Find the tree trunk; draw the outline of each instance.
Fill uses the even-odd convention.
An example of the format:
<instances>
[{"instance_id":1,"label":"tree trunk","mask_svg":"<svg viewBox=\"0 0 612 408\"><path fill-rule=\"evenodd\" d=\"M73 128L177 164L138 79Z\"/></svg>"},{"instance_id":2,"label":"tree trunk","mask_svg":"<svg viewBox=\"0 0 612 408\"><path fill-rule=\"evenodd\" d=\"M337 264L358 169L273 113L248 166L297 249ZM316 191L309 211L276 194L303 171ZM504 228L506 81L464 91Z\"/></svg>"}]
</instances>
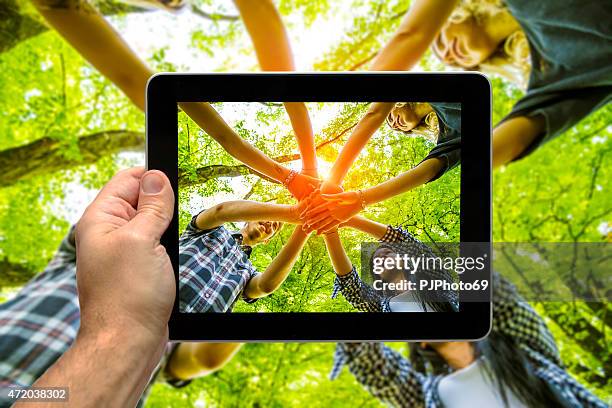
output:
<instances>
[{"instance_id":1,"label":"tree trunk","mask_svg":"<svg viewBox=\"0 0 612 408\"><path fill-rule=\"evenodd\" d=\"M20 43L46 31L50 28L43 23L42 17L25 13L21 10L16 0L0 0L0 54L9 51ZM102 14L107 16L133 12L143 12L147 10L119 3L115 3L108 1L93 2Z\"/></svg>"},{"instance_id":2,"label":"tree trunk","mask_svg":"<svg viewBox=\"0 0 612 408\"><path fill-rule=\"evenodd\" d=\"M78 138L78 148L80 152L80 157L76 158L67 157L65 153L65 144L58 140L46 137L25 145L5 150L0 152L0 187L6 187L23 180L36 176L95 162L104 157L121 151L132 150L144 151L144 133L138 132L119 130L96 133Z\"/></svg>"},{"instance_id":3,"label":"tree trunk","mask_svg":"<svg viewBox=\"0 0 612 408\"><path fill-rule=\"evenodd\" d=\"M60 141L47 137L35 141L25 145L0 151L0 172L3 176L0 180L0 188L12 185L20 181L29 179L35 176L72 168L86 164L91 164L106 156L125 151L144 151L144 135L138 132L119 130L101 132L80 137L78 141L78 148L81 156L77 158L66 157L66 145ZM179 183L181 187L204 183L212 179L223 177L236 177L253 174L272 182L277 182L240 163L239 165L209 165L197 169L194 179L183 173L179 173ZM278 156L275 160L281 163L300 159L300 154Z\"/></svg>"},{"instance_id":4,"label":"tree trunk","mask_svg":"<svg viewBox=\"0 0 612 408\"><path fill-rule=\"evenodd\" d=\"M0 260L0 289L7 287L18 287L22 286L37 273L33 270L32 270L26 265L13 263L4 258Z\"/></svg>"},{"instance_id":5,"label":"tree trunk","mask_svg":"<svg viewBox=\"0 0 612 408\"><path fill-rule=\"evenodd\" d=\"M20 43L29 39L50 29L44 22L44 19L36 14L32 15L25 13L21 10L16 0L0 0L0 54L9 51ZM142 8L108 0L95 0L90 2L105 16L109 16L130 13L156 11L153 9ZM205 11L194 5L190 8L194 14L205 19L216 21L226 21L231 22L240 20L238 15L229 15L213 12Z\"/></svg>"},{"instance_id":6,"label":"tree trunk","mask_svg":"<svg viewBox=\"0 0 612 408\"><path fill-rule=\"evenodd\" d=\"M48 28L30 16L22 14L15 0L0 0L0 54L8 51L23 41L39 34L47 30Z\"/></svg>"},{"instance_id":7,"label":"tree trunk","mask_svg":"<svg viewBox=\"0 0 612 408\"><path fill-rule=\"evenodd\" d=\"M25 145L0 151L0 172L3 176L0 180L0 188L12 185L19 181L28 179L37 175L45 174L86 164L94 163L105 156L123 151L134 150L144 150L144 137L143 133L121 130L113 130L80 137L78 141L78 146L81 158L70 158L63 153L66 146L60 141L46 137ZM252 174L274 183L278 182L242 164L237 165L209 165L197 169L195 175L191 176L185 173L179 173L179 185L183 187L204 183L212 179L223 177L236 177ZM318 151L324 147L337 141L347 132L355 126L354 124L343 130L340 134L317 145L314 150ZM271 158L279 163L284 163L298 160L302 157L296 153Z\"/></svg>"}]
</instances>

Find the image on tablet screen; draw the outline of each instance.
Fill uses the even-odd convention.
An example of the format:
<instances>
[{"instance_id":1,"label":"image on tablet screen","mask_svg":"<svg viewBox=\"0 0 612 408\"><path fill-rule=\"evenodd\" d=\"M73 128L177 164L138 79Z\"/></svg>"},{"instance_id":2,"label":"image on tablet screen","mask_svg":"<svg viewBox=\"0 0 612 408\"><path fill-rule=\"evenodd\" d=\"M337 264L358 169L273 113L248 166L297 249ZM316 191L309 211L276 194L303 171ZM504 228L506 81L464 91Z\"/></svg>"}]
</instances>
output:
<instances>
[{"instance_id":1,"label":"image on tablet screen","mask_svg":"<svg viewBox=\"0 0 612 408\"><path fill-rule=\"evenodd\" d=\"M307 102L316 153L316 168L303 168L297 136L282 102L218 102L212 104L231 130L268 157L273 166L278 166L279 178L273 179L233 158L248 144L222 147L181 110L178 114L179 308L180 313L389 312L453 312L459 310L457 278L468 266L458 255L460 235L461 125L461 103L447 102L396 102L380 126L371 132L346 173L340 186L324 183L341 167L338 158L350 139L352 143L369 130L357 125L372 104L367 102ZM479 269L477 260L469 261L469 267ZM300 135L302 145L308 136ZM417 187L410 188L411 179Z\"/></svg>"}]
</instances>

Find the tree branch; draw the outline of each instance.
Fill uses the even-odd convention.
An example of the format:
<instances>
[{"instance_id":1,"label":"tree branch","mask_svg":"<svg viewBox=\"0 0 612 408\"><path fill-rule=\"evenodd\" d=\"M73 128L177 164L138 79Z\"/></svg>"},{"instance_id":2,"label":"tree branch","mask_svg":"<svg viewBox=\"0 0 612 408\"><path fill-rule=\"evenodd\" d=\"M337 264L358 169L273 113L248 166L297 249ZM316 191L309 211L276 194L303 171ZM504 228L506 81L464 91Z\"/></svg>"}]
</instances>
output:
<instances>
[{"instance_id":1,"label":"tree branch","mask_svg":"<svg viewBox=\"0 0 612 408\"><path fill-rule=\"evenodd\" d=\"M49 30L48 26L44 24L43 19L36 16L23 12L16 0L0 0L0 54L9 51L20 43ZM93 3L103 15L108 16L136 12L145 12L149 10L105 0Z\"/></svg>"},{"instance_id":2,"label":"tree branch","mask_svg":"<svg viewBox=\"0 0 612 408\"><path fill-rule=\"evenodd\" d=\"M66 142L47 137L35 141L25 145L0 151L0 172L3 176L0 180L0 188L12 185L20 181L29 179L35 176L76 167L81 165L94 163L103 157L123 151L142 151L144 147L144 137L143 133L124 130L112 130L79 137L77 144L80 157L70 157L65 154ZM236 177L253 174L274 183L278 182L242 164L237 165L212 165L199 168L193 176L183 172L179 172L179 185L186 186L204 183L212 179L223 177ZM354 123L333 137L320 143L316 147L317 151L339 139L357 125ZM279 163L284 163L299 160L302 156L295 154L279 156L273 159Z\"/></svg>"},{"instance_id":3,"label":"tree branch","mask_svg":"<svg viewBox=\"0 0 612 408\"><path fill-rule=\"evenodd\" d=\"M37 273L24 264L10 262L7 258L0 258L0 276L2 277L0 280L0 288L5 287L14 287L21 286Z\"/></svg>"},{"instance_id":4,"label":"tree branch","mask_svg":"<svg viewBox=\"0 0 612 408\"><path fill-rule=\"evenodd\" d=\"M224 21L235 21L239 20L240 16L236 15L230 15L219 13L213 13L207 12L196 6L192 4L191 7L192 12L196 15L210 20L217 21L221 20Z\"/></svg>"},{"instance_id":5,"label":"tree branch","mask_svg":"<svg viewBox=\"0 0 612 408\"><path fill-rule=\"evenodd\" d=\"M253 174L278 185L278 181L272 179L243 164L238 165L209 165L197 169L193 176L184 172L179 172L179 186L184 187L205 183L213 179L223 177L235 177L244 176L248 174ZM341 138L345 134L357 125L356 122L342 131L336 136L322 142L315 147L316 152L317 151ZM301 155L297 153L293 154L279 156L271 158L278 163L285 163L302 159Z\"/></svg>"},{"instance_id":6,"label":"tree branch","mask_svg":"<svg viewBox=\"0 0 612 408\"><path fill-rule=\"evenodd\" d=\"M67 169L81 165L93 163L106 156L122 151L144 151L144 133L122 130L111 130L80 137L77 142L77 147L81 157L73 157L65 155L66 143L49 137L40 139L25 145L0 151L0 188L9 186L21 181L43 174L47 174L55 171Z\"/></svg>"}]
</instances>

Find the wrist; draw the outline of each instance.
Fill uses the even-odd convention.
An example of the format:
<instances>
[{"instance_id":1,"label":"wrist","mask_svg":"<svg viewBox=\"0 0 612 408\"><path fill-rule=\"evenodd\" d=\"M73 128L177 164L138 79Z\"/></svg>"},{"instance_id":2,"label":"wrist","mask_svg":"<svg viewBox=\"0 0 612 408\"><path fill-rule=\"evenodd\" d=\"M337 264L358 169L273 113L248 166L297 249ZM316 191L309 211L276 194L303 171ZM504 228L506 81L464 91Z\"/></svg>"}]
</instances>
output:
<instances>
[{"instance_id":1,"label":"wrist","mask_svg":"<svg viewBox=\"0 0 612 408\"><path fill-rule=\"evenodd\" d=\"M126 324L121 324L110 326L100 325L100 327L91 328L86 325L82 324L77 334L74 344L83 347L93 347L101 352L110 351L114 354L119 354L124 351L131 355L138 355L140 360L147 360L142 358L143 356L150 357L156 361L155 355L159 348L167 342L167 331L156 333L146 327L136 324L126 322Z\"/></svg>"},{"instance_id":2,"label":"wrist","mask_svg":"<svg viewBox=\"0 0 612 408\"><path fill-rule=\"evenodd\" d=\"M298 173L293 170L288 170L288 172L282 181L282 184L286 187L288 187L295 178L296 177Z\"/></svg>"},{"instance_id":3,"label":"wrist","mask_svg":"<svg viewBox=\"0 0 612 408\"><path fill-rule=\"evenodd\" d=\"M343 223L338 226L341 227L349 227L354 228L355 224L356 226L356 221L355 217L352 217Z\"/></svg>"},{"instance_id":4,"label":"wrist","mask_svg":"<svg viewBox=\"0 0 612 408\"><path fill-rule=\"evenodd\" d=\"M73 345L51 369L56 371L43 375L40 385L65 385L69 387L71 401L74 406L135 406L163 353L165 342L158 338L154 341L144 331L120 330L113 328L91 330L80 328Z\"/></svg>"},{"instance_id":5,"label":"wrist","mask_svg":"<svg viewBox=\"0 0 612 408\"><path fill-rule=\"evenodd\" d=\"M315 166L314 168L309 168L303 167L301 171L301 174L307 175L313 177L318 177L318 170Z\"/></svg>"},{"instance_id":6,"label":"wrist","mask_svg":"<svg viewBox=\"0 0 612 408\"><path fill-rule=\"evenodd\" d=\"M367 201L366 194L366 190L359 190L357 191L358 195L358 202L362 210L365 210L367 206L370 203Z\"/></svg>"},{"instance_id":7,"label":"wrist","mask_svg":"<svg viewBox=\"0 0 612 408\"><path fill-rule=\"evenodd\" d=\"M282 185L284 181L291 172L292 170L279 164L277 166L279 172L279 176L278 181L282 183Z\"/></svg>"},{"instance_id":8,"label":"wrist","mask_svg":"<svg viewBox=\"0 0 612 408\"><path fill-rule=\"evenodd\" d=\"M296 203L298 204L291 205L289 208L289 218L297 223L301 224L303 222L300 218L300 203Z\"/></svg>"}]
</instances>

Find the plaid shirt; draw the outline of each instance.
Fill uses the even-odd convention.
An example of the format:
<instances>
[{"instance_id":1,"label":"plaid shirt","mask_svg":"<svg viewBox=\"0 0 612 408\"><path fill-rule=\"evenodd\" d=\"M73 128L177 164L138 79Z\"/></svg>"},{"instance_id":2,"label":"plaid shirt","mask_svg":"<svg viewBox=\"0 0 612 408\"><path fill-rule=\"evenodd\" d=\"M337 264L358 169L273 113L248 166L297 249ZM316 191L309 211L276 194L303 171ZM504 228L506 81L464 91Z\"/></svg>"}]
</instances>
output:
<instances>
[{"instance_id":1,"label":"plaid shirt","mask_svg":"<svg viewBox=\"0 0 612 408\"><path fill-rule=\"evenodd\" d=\"M250 251L241 247L241 235L231 233L222 226L207 230L200 230L195 225L196 215L179 239L179 310L184 313L213 312L229 312L243 292L250 279L259 274L249 259ZM257 299L249 299L243 296L243 299L250 304Z\"/></svg>"},{"instance_id":2,"label":"plaid shirt","mask_svg":"<svg viewBox=\"0 0 612 408\"><path fill-rule=\"evenodd\" d=\"M61 244L53 259L42 272L25 285L14 298L0 305L0 388L15 386L29 387L69 348L76 337L80 322L80 315L76 284L76 250L74 244L74 226ZM162 360L143 395L147 395L153 381L162 379L171 385L178 387L186 385L189 381L181 381L163 377L165 365L175 346L169 344ZM0 398L0 407L9 407L15 400L4 400ZM144 396L139 402L138 406L143 406Z\"/></svg>"},{"instance_id":3,"label":"plaid shirt","mask_svg":"<svg viewBox=\"0 0 612 408\"><path fill-rule=\"evenodd\" d=\"M332 298L337 297L339 291L351 305L357 309L364 312L392 312L390 302L394 297L386 297L366 283L362 281L354 266L351 272L342 276L336 276L332 294ZM389 225L386 232L379 242L388 243L392 248L396 244L398 253L405 254L411 251L412 255L416 257L423 254L430 256L435 256L430 248L415 238L408 232L400 228L395 228ZM441 278L452 282L452 276L447 271L435 269L427 270L421 269L418 274L427 275L427 279ZM453 292L449 292L441 294L448 298L452 305L457 309L458 305L457 293Z\"/></svg>"},{"instance_id":4,"label":"plaid shirt","mask_svg":"<svg viewBox=\"0 0 612 408\"><path fill-rule=\"evenodd\" d=\"M536 375L552 387L570 407L592 407L603 408L608 407L567 373L563 368L554 339L541 317L518 294L515 287L496 273L493 282L493 331L513 338L532 366ZM334 359L334 365L330 376L333 380L339 375L344 365L348 365L350 371L361 384L375 397L387 405L395 407L415 407L436 408L443 407L438 392L438 385L443 376L426 374L415 370L404 356L381 343L338 343Z\"/></svg>"}]
</instances>

